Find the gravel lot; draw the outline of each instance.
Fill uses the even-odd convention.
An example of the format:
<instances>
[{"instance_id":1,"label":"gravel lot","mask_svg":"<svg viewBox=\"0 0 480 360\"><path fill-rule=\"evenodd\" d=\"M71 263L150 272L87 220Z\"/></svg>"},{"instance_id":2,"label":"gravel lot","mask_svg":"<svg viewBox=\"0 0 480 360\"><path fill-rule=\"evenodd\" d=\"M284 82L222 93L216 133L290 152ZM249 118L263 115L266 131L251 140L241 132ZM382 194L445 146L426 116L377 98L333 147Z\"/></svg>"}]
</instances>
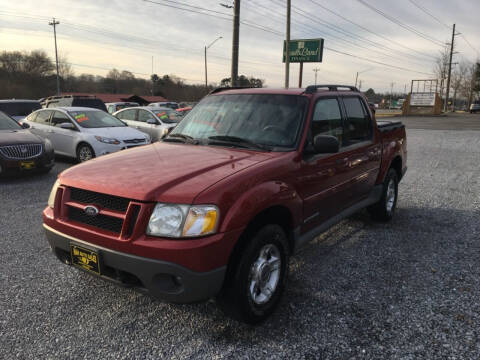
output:
<instances>
[{"instance_id":1,"label":"gravel lot","mask_svg":"<svg viewBox=\"0 0 480 360\"><path fill-rule=\"evenodd\" d=\"M1 291L0 296L0 358L125 358L172 359L195 358L278 358L293 359L396 358L409 359L430 358L472 359L480 357L480 188L480 131L453 131L408 129L409 169L400 189L398 212L390 224L376 224L365 213L360 213L336 226L316 240L292 260L288 289L278 310L269 321L257 327L248 327L225 318L213 301L191 305L175 305L165 304L127 289L120 288L63 265L51 254L41 227L41 214L57 172L73 164L61 159L50 175L11 180L0 182L0 256Z\"/></svg>"}]
</instances>

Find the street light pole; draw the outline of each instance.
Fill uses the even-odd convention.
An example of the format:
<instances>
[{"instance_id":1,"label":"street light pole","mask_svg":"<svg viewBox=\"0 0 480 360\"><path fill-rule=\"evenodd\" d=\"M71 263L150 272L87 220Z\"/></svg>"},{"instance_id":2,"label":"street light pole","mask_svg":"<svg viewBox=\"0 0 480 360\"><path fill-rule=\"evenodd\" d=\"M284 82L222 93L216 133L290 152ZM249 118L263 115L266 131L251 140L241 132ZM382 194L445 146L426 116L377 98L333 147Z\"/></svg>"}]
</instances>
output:
<instances>
[{"instance_id":1,"label":"street light pole","mask_svg":"<svg viewBox=\"0 0 480 360\"><path fill-rule=\"evenodd\" d=\"M60 94L60 90L59 73L58 54L57 49L56 30L56 25L60 24L58 20L57 22L54 17L53 20L53 21L48 23L51 26L53 26L54 32L55 49L56 63L56 77L57 93L58 97Z\"/></svg>"},{"instance_id":2,"label":"street light pole","mask_svg":"<svg viewBox=\"0 0 480 360\"><path fill-rule=\"evenodd\" d=\"M204 47L204 52L205 70L205 87L208 88L208 82L207 65L207 50L216 42L221 39L222 39L222 36L220 36L211 43L210 44L210 45Z\"/></svg>"},{"instance_id":3,"label":"street light pole","mask_svg":"<svg viewBox=\"0 0 480 360\"><path fill-rule=\"evenodd\" d=\"M358 79L358 75L365 72L372 70L374 68L368 68L368 69L358 72L356 72L355 85L355 87L357 87Z\"/></svg>"},{"instance_id":4,"label":"street light pole","mask_svg":"<svg viewBox=\"0 0 480 360\"><path fill-rule=\"evenodd\" d=\"M318 71L320 71L320 68L314 68L313 70L315 73L315 87L317 84L317 79Z\"/></svg>"}]
</instances>

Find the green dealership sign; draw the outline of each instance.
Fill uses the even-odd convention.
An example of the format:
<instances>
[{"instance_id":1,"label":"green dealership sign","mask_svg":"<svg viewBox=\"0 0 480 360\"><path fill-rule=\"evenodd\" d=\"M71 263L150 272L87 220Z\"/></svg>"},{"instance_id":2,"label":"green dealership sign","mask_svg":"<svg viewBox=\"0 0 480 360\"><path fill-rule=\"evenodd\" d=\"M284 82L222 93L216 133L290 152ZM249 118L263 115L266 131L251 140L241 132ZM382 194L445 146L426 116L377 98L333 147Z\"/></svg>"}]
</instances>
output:
<instances>
[{"instance_id":1,"label":"green dealership sign","mask_svg":"<svg viewBox=\"0 0 480 360\"><path fill-rule=\"evenodd\" d=\"M317 62L322 62L323 54L323 49L324 39L302 39L298 40L289 40L289 51L290 63ZM284 41L283 52L283 62L287 61L286 60L285 55L286 41Z\"/></svg>"}]
</instances>

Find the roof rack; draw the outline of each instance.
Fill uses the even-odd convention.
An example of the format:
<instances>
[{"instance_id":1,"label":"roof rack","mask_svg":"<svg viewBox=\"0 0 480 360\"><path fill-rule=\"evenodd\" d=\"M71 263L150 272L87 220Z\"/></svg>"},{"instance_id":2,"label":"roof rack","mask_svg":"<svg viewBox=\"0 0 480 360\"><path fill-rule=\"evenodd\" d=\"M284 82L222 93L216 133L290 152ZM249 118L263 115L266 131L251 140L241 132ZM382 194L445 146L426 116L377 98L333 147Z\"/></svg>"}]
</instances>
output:
<instances>
[{"instance_id":1,"label":"roof rack","mask_svg":"<svg viewBox=\"0 0 480 360\"><path fill-rule=\"evenodd\" d=\"M213 89L209 94L209 95L217 93L224 91L231 90L244 89L248 89L253 88L255 87L244 86L240 86L238 87L221 87Z\"/></svg>"},{"instance_id":2,"label":"roof rack","mask_svg":"<svg viewBox=\"0 0 480 360\"><path fill-rule=\"evenodd\" d=\"M329 91L337 91L348 90L354 92L359 92L359 91L355 86L343 85L311 85L306 87L305 92L305 93L310 94L314 93L319 89L325 89Z\"/></svg>"}]
</instances>

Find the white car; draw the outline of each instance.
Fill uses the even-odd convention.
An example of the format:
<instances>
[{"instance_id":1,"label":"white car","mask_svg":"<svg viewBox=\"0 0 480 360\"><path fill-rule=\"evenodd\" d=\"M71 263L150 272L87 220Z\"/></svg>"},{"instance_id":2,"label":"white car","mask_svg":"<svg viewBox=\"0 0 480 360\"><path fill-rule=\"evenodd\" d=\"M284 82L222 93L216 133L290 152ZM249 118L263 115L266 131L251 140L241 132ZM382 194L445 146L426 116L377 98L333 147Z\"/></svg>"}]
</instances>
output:
<instances>
[{"instance_id":1,"label":"white car","mask_svg":"<svg viewBox=\"0 0 480 360\"><path fill-rule=\"evenodd\" d=\"M166 135L177 125L181 118L177 112L169 108L155 107L150 106L146 107L134 107L121 110L113 114L114 116L128 124L128 125L148 134L153 142L161 140Z\"/></svg>"},{"instance_id":2,"label":"white car","mask_svg":"<svg viewBox=\"0 0 480 360\"><path fill-rule=\"evenodd\" d=\"M76 158L80 163L102 155L133 147L151 143L149 136L135 129L129 127L124 123L106 112L97 109L80 107L58 107L60 108L38 110L27 117L22 123L27 124L31 132L45 139L49 139L53 146L55 154Z\"/></svg>"},{"instance_id":3,"label":"white car","mask_svg":"<svg viewBox=\"0 0 480 360\"><path fill-rule=\"evenodd\" d=\"M178 103L169 101L165 102L161 102L151 103L147 106L154 107L165 107L170 108L175 110L179 108L179 107Z\"/></svg>"},{"instance_id":4,"label":"white car","mask_svg":"<svg viewBox=\"0 0 480 360\"><path fill-rule=\"evenodd\" d=\"M107 108L108 113L112 114L122 109L126 108L139 106L139 104L135 102L116 102L114 103L105 103L105 105Z\"/></svg>"}]
</instances>

